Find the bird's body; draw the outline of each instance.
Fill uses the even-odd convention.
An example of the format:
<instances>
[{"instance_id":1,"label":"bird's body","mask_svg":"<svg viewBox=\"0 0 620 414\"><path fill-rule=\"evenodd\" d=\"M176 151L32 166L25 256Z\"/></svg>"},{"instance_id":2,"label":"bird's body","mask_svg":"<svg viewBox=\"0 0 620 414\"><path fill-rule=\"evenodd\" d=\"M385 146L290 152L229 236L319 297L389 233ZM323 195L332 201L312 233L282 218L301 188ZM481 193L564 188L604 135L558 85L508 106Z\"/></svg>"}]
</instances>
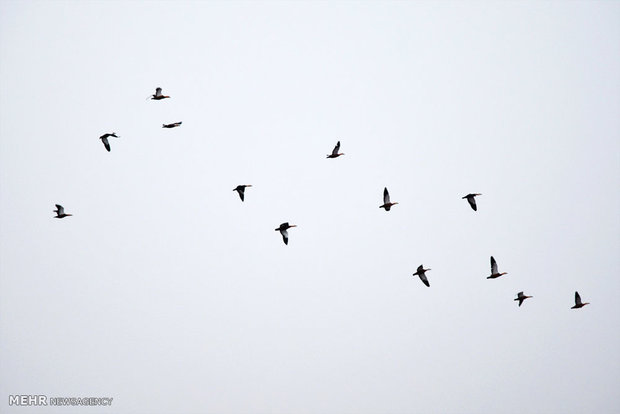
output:
<instances>
[{"instance_id":1,"label":"bird's body","mask_svg":"<svg viewBox=\"0 0 620 414\"><path fill-rule=\"evenodd\" d=\"M162 128L173 128L178 127L183 123L181 122L174 122L176 123L167 124L163 124Z\"/></svg>"},{"instance_id":2,"label":"bird's body","mask_svg":"<svg viewBox=\"0 0 620 414\"><path fill-rule=\"evenodd\" d=\"M53 210L56 214L55 218L63 218L68 216L72 216L72 214L68 214L64 212L64 208L62 205L56 204L55 203L56 209L57 210Z\"/></svg>"},{"instance_id":3,"label":"bird's body","mask_svg":"<svg viewBox=\"0 0 620 414\"><path fill-rule=\"evenodd\" d=\"M578 309L583 307L589 304L588 302L584 303L582 301L580 296L578 292L576 290L575 295L575 305L570 309Z\"/></svg>"},{"instance_id":4,"label":"bird's body","mask_svg":"<svg viewBox=\"0 0 620 414\"><path fill-rule=\"evenodd\" d=\"M471 193L467 195L461 198L463 199L467 199L467 200L471 207L474 211L477 211L477 207L475 199L476 196L483 195L479 193Z\"/></svg>"},{"instance_id":5,"label":"bird's body","mask_svg":"<svg viewBox=\"0 0 620 414\"><path fill-rule=\"evenodd\" d=\"M390 196L388 191L387 188L384 188L384 195L383 193L384 204L379 207L385 209L385 211L390 211L391 207L394 205L398 204L398 202L390 202Z\"/></svg>"},{"instance_id":6,"label":"bird's body","mask_svg":"<svg viewBox=\"0 0 620 414\"><path fill-rule=\"evenodd\" d=\"M340 148L340 141L338 141L331 154L327 155L327 158L336 158L342 155L346 155L343 153L338 153L338 152Z\"/></svg>"},{"instance_id":7,"label":"bird's body","mask_svg":"<svg viewBox=\"0 0 620 414\"><path fill-rule=\"evenodd\" d=\"M430 284L425 274L424 273L432 269L428 268L430 269L424 269L422 264L417 268L417 270L413 275L413 276L418 275L423 283L428 287L430 287Z\"/></svg>"},{"instance_id":8,"label":"bird's body","mask_svg":"<svg viewBox=\"0 0 620 414\"><path fill-rule=\"evenodd\" d=\"M495 257L491 256L491 275L486 278L488 279L492 279L497 278L503 275L507 274L507 272L499 273L497 263L494 258Z\"/></svg>"},{"instance_id":9,"label":"bird's body","mask_svg":"<svg viewBox=\"0 0 620 414\"><path fill-rule=\"evenodd\" d=\"M168 98L170 98L170 96L163 95L162 93L162 89L161 87L157 87L156 90L155 94L152 95L151 99L154 100L160 100Z\"/></svg>"},{"instance_id":10,"label":"bird's body","mask_svg":"<svg viewBox=\"0 0 620 414\"><path fill-rule=\"evenodd\" d=\"M281 234L283 238L284 243L288 246L288 233L287 231L289 228L296 227L296 225L291 225L287 222L283 222L279 227L274 230L276 231L280 231Z\"/></svg>"},{"instance_id":11,"label":"bird's body","mask_svg":"<svg viewBox=\"0 0 620 414\"><path fill-rule=\"evenodd\" d=\"M239 185L232 191L237 191L242 202L244 201L244 197L245 189L248 187L252 187L252 185Z\"/></svg>"},{"instance_id":12,"label":"bird's body","mask_svg":"<svg viewBox=\"0 0 620 414\"><path fill-rule=\"evenodd\" d=\"M515 301L519 301L519 307L521 306L524 300L528 298L532 298L534 296L527 296L522 292L518 292L517 296L518 297L513 300Z\"/></svg>"},{"instance_id":13,"label":"bird's body","mask_svg":"<svg viewBox=\"0 0 620 414\"><path fill-rule=\"evenodd\" d=\"M114 133L107 133L101 136L100 137L101 140L104 145L104 146L109 153L111 150L111 148L109 142L108 137L113 137L117 138L120 137L116 135L116 133L112 132Z\"/></svg>"}]
</instances>

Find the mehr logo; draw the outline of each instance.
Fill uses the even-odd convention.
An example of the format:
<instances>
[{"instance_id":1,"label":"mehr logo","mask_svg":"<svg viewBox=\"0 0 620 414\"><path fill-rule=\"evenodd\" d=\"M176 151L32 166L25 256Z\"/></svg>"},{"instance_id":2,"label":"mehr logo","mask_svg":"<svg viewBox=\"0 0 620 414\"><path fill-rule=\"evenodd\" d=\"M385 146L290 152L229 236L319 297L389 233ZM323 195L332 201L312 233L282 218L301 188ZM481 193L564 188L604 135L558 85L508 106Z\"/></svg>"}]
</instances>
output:
<instances>
[{"instance_id":1,"label":"mehr logo","mask_svg":"<svg viewBox=\"0 0 620 414\"><path fill-rule=\"evenodd\" d=\"M114 398L108 397L51 397L49 398L45 395L9 395L9 406L45 406L49 405L54 406L111 406Z\"/></svg>"},{"instance_id":2,"label":"mehr logo","mask_svg":"<svg viewBox=\"0 0 620 414\"><path fill-rule=\"evenodd\" d=\"M9 395L9 405L28 406L39 406L43 405L44 406L48 405L47 402L47 397L44 395Z\"/></svg>"}]
</instances>

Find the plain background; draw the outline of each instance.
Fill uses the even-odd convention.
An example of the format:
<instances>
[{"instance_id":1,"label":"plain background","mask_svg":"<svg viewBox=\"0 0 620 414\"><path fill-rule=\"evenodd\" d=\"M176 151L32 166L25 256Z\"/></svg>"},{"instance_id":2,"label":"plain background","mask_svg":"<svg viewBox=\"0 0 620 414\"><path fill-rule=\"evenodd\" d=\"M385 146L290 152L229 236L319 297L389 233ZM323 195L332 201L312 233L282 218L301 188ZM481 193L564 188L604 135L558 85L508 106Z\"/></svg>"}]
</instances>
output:
<instances>
[{"instance_id":1,"label":"plain background","mask_svg":"<svg viewBox=\"0 0 620 414\"><path fill-rule=\"evenodd\" d=\"M11 413L414 413L608 413L620 411L620 280L620 4L613 2L82 2L0 1L0 411ZM114 397L112 408L8 407L10 394L43 394L49 397ZM287 247L274 229L284 220L294 224ZM420 264L429 268L430 289L411 275ZM397 204L389 213L379 208L386 185ZM120 135L106 152L98 137L113 130ZM487 281L493 254L505 276ZM252 184L243 203L232 189L239 184ZM476 213L461 196L480 191ZM590 306L571 311L576 289ZM55 202L75 216L52 219ZM344 157L325 159L339 139ZM520 307L513 300L519 290L533 296ZM157 86L172 99L148 101ZM161 124L182 121L180 129L162 129Z\"/></svg>"}]
</instances>

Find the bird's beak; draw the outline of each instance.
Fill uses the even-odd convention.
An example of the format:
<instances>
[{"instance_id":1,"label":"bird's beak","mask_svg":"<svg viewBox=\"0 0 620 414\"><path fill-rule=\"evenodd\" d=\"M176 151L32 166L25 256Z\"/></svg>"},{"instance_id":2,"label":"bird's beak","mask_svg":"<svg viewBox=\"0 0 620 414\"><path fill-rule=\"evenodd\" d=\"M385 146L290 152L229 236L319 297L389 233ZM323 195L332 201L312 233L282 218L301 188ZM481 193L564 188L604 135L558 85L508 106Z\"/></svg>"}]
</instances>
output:
<instances>
[{"instance_id":1,"label":"bird's beak","mask_svg":"<svg viewBox=\"0 0 620 414\"><path fill-rule=\"evenodd\" d=\"M297 227L297 225L290 225L290 227Z\"/></svg>"}]
</instances>

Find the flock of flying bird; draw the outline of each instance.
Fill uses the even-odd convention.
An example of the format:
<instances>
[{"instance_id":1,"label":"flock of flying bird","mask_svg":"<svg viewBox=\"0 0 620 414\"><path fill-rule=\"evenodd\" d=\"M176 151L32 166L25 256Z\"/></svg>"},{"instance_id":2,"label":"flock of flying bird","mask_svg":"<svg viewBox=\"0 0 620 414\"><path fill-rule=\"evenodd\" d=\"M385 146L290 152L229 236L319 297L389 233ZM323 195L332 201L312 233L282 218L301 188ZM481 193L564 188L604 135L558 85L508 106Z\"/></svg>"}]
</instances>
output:
<instances>
[{"instance_id":1,"label":"flock of flying bird","mask_svg":"<svg viewBox=\"0 0 620 414\"><path fill-rule=\"evenodd\" d=\"M490 259L491 265L491 275L486 279L495 279L507 274L507 272L499 272L497 262L492 255ZM391 202L390 196L387 188L384 188L383 197L383 204L379 207L385 209L386 212L391 210L393 206L398 204L398 202ZM280 231L284 243L288 246L288 229L295 227L287 222L283 222L275 231ZM418 276L427 287L431 287L425 272L432 270L430 269L424 269L423 265L419 265L413 276ZM103 134L100 138L106 150L110 153L111 149L108 137L120 138L115 132ZM478 193L471 193L461 198L466 199L473 210L477 212L477 206L475 198L483 194ZM64 218L73 215L65 213L63 205L56 204L55 218ZM579 309L589 304L589 302L582 302L579 292L575 292L575 305L570 309ZM245 200L245 189L253 185L239 185L232 190L237 192L242 202ZM162 94L162 88L158 87L153 95L149 96L151 100L162 100L171 97ZM340 152L340 141L338 141L331 153L327 155L327 158L336 158L345 154ZM520 307L525 300L534 296L526 296L522 290L513 301L517 301ZM163 124L162 128L173 128L181 126L182 122L174 122L176 123Z\"/></svg>"}]
</instances>

